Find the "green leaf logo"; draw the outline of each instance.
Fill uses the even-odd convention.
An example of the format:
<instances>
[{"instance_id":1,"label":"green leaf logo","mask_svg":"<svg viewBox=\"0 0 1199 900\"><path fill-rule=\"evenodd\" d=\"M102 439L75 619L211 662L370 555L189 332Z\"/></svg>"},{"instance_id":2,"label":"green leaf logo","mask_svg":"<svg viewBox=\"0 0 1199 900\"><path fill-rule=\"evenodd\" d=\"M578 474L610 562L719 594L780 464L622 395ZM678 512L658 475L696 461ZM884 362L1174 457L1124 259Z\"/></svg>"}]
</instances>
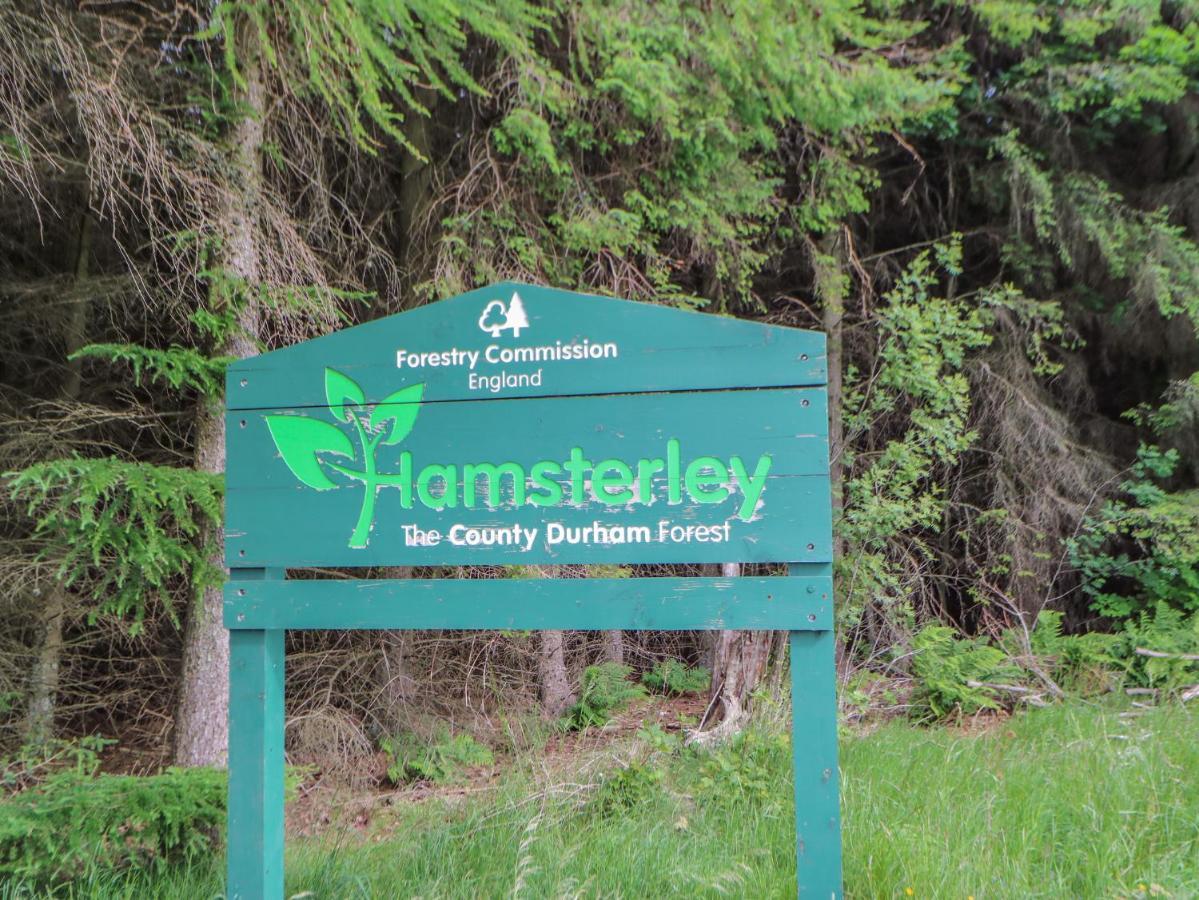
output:
<instances>
[{"instance_id":1,"label":"green leaf logo","mask_svg":"<svg viewBox=\"0 0 1199 900\"><path fill-rule=\"evenodd\" d=\"M325 391L329 406L335 418L344 421L350 421L351 412L347 414L345 407L347 400L360 408L365 402L365 396L360 386L347 376L330 368L325 368Z\"/></svg>"},{"instance_id":2,"label":"green leaf logo","mask_svg":"<svg viewBox=\"0 0 1199 900\"><path fill-rule=\"evenodd\" d=\"M304 484L317 490L326 490L336 487L336 483L331 480L321 466L318 454L323 452L354 459L354 447L349 437L335 426L313 418L289 415L266 416L266 423L279 453L296 478Z\"/></svg>"},{"instance_id":3,"label":"green leaf logo","mask_svg":"<svg viewBox=\"0 0 1199 900\"><path fill-rule=\"evenodd\" d=\"M271 415L265 417L268 429L283 461L302 485L321 491L339 487L329 474L334 472L364 484L365 494L360 514L349 541L350 548L367 547L379 487L399 484L398 476L377 472L376 452L379 445L396 445L406 438L415 424L424 390L424 383L409 386L386 396L367 416L365 392L350 376L330 368L325 368L325 391L330 413L339 423L349 425L353 433L321 420L299 415ZM330 456L360 461L361 469L333 461Z\"/></svg>"},{"instance_id":4,"label":"green leaf logo","mask_svg":"<svg viewBox=\"0 0 1199 900\"><path fill-rule=\"evenodd\" d=\"M370 425L373 430L380 430L388 420L393 423L382 443L386 445L398 444L409 434L415 422L425 385L421 383L400 390L390 395L378 404L370 416Z\"/></svg>"}]
</instances>

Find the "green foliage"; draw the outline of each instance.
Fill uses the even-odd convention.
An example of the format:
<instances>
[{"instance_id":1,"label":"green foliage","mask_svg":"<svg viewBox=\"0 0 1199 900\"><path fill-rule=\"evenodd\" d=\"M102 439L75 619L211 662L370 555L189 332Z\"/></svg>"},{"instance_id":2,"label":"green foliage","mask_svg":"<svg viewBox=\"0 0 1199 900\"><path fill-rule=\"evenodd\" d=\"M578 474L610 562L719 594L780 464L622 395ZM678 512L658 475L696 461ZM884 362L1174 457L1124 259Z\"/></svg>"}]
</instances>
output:
<instances>
[{"instance_id":1,"label":"green foliage","mask_svg":"<svg viewBox=\"0 0 1199 900\"><path fill-rule=\"evenodd\" d=\"M1060 687L1086 692L1091 690L1100 691L1109 686L1109 674L1121 666L1116 654L1120 638L1115 635L1099 632L1070 635L1063 633L1063 614L1058 611L1044 610L1039 613L1034 627L1027 636L1027 643L1022 629L1009 629L999 639L999 645L1009 657L1016 661L1027 651L1040 669Z\"/></svg>"},{"instance_id":2,"label":"green foliage","mask_svg":"<svg viewBox=\"0 0 1199 900\"><path fill-rule=\"evenodd\" d=\"M1199 610L1188 614L1160 599L1150 608L1129 619L1120 635L1120 648L1125 658L1128 672L1134 683L1171 692L1199 683ZM1138 649L1157 655L1138 653Z\"/></svg>"},{"instance_id":3,"label":"green foliage","mask_svg":"<svg viewBox=\"0 0 1199 900\"><path fill-rule=\"evenodd\" d=\"M72 354L71 359L83 358L100 359L115 363L125 363L131 366L136 384L158 383L174 390L192 390L209 399L218 399L223 395L225 367L233 360L229 357L210 358L193 349L177 346L161 350L130 344L91 344Z\"/></svg>"},{"instance_id":4,"label":"green foliage","mask_svg":"<svg viewBox=\"0 0 1199 900\"><path fill-rule=\"evenodd\" d=\"M263 3L252 0L223 0L214 6L209 27L201 36L205 38L223 37L226 66L240 80L238 53L235 31L243 23L253 30L257 50L270 66L282 69L284 79L294 77L290 67L297 62L309 91L325 103L342 133L365 149L375 151L379 142L367 127L372 124L417 156L421 154L401 128L407 113L429 116L428 101L418 95L422 89L434 91L451 100L457 87L479 94L486 93L464 61L472 31L517 58L530 57L532 38L546 26L548 11L520 0L497 2L473 0L448 4L432 0L352 3L342 0L326 3L309 0ZM279 42L285 34L291 46Z\"/></svg>"},{"instance_id":5,"label":"green foliage","mask_svg":"<svg viewBox=\"0 0 1199 900\"><path fill-rule=\"evenodd\" d=\"M196 281L206 289L188 318L196 333L192 338L197 344L223 348L239 338L250 346L264 346L260 334L245 332L245 313L251 309L256 313L251 319L272 319L277 324L299 325L305 332L315 327L325 330L335 324L349 322L348 309L373 297L369 292L335 287L325 283L309 284L280 283L249 279L228 267L221 236L203 236L190 231L173 235L177 251L188 247L196 256Z\"/></svg>"},{"instance_id":6,"label":"green foliage","mask_svg":"<svg viewBox=\"0 0 1199 900\"><path fill-rule=\"evenodd\" d=\"M738 734L731 740L700 757L700 772L697 784L697 795L707 804L728 808L747 802L756 805L766 804L789 805L790 799L785 784L780 784L778 773L785 770L792 758L790 741L786 734L749 729Z\"/></svg>"},{"instance_id":7,"label":"green foliage","mask_svg":"<svg viewBox=\"0 0 1199 900\"><path fill-rule=\"evenodd\" d=\"M902 569L890 561L892 551L909 563L913 556L928 556L920 533L940 529L946 504L937 476L956 463L976 438L968 423L971 395L964 369L968 353L989 343L990 311L964 300L940 295L939 280L960 270L960 249L956 242L918 256L903 274L877 313L878 340L876 369L867 373L851 369L846 376L844 399L845 451L843 460L849 474L844 486L845 506L838 533L855 549L841 563L854 566L850 594L840 608L841 621L852 625L868 600L903 596ZM875 435L879 438L865 442L866 435ZM895 544L906 538L900 550Z\"/></svg>"},{"instance_id":8,"label":"green foliage","mask_svg":"<svg viewBox=\"0 0 1199 900\"><path fill-rule=\"evenodd\" d=\"M1156 117L1159 107L1178 101L1192 84L1199 58L1196 26L1192 22L1178 27L1163 9L1152 4L1115 2L1090 4L1075 0L1053 5L1014 0L990 0L973 7L988 34L1018 54L1018 61L1012 61L986 105L998 113L1011 94L1050 122L1068 121L1093 140L1109 139L1113 129L1120 124L1139 121L1151 128L1161 127Z\"/></svg>"},{"instance_id":9,"label":"green foliage","mask_svg":"<svg viewBox=\"0 0 1199 900\"><path fill-rule=\"evenodd\" d=\"M612 662L587 667L582 674L579 699L567 712L561 721L562 727L568 730L580 730L593 726L601 726L608 722L614 713L632 700L644 696L646 690L640 685L629 682L628 678L632 671L631 667Z\"/></svg>"},{"instance_id":10,"label":"green foliage","mask_svg":"<svg viewBox=\"0 0 1199 900\"><path fill-rule=\"evenodd\" d=\"M954 629L939 625L926 625L915 637L913 667L916 685L912 701L912 717L922 720L940 719L956 714L971 714L984 709L998 709L1001 705L994 685L1014 682L1017 678L1018 672L1001 649L991 645L985 637L970 639L958 637Z\"/></svg>"},{"instance_id":11,"label":"green foliage","mask_svg":"<svg viewBox=\"0 0 1199 900\"><path fill-rule=\"evenodd\" d=\"M1012 717L1002 727L964 734L961 730L917 728L901 719L847 737L840 751L846 895L855 898L914 897L975 898L1190 898L1198 895L1199 793L1192 788L1199 765L1199 713L1193 702L1122 716L1122 703L1069 703ZM766 771L774 798L769 806L730 791L713 803L694 789L706 752L662 760L660 787L618 814L598 817L589 803L578 804L577 774L565 771L548 789L544 779L505 778L496 790L390 806L378 841L299 837L288 842L286 897L309 893L319 898L442 896L450 884L475 897L511 896L516 868L523 863L528 897L576 896L585 880L589 897L731 896L757 898L795 896L795 834L791 803L791 757L785 740ZM76 896L192 900L223 895L225 871L220 859L206 865L113 881L81 880L73 886ZM39 895L16 886L5 900Z\"/></svg>"},{"instance_id":12,"label":"green foliage","mask_svg":"<svg viewBox=\"0 0 1199 900\"><path fill-rule=\"evenodd\" d=\"M223 478L202 472L108 458L86 459L76 457L40 463L5 475L6 486L14 501L24 503L44 547L43 555L56 563L65 586L86 585L95 602L93 613L133 618L133 631L138 631L149 601L156 596L169 601L171 587L181 581L198 594L206 584L217 583L220 575L208 562L212 554L204 539L218 533L222 516Z\"/></svg>"},{"instance_id":13,"label":"green foliage","mask_svg":"<svg viewBox=\"0 0 1199 900\"><path fill-rule=\"evenodd\" d=\"M1155 308L1165 317L1184 315L1193 327L1199 326L1199 248L1186 234L1185 229L1170 222L1168 207L1147 211L1136 208L1099 177L1085 173L1060 173L1045 165L1039 155L1021 143L1019 133L1014 130L994 141L995 152L1003 161L1012 184L1011 201L1013 217L1030 223L1032 232L1042 244L1050 248L1060 264L1078 270L1085 283L1102 284L1104 278L1117 279L1129 289L1116 295L1111 312L1122 318L1133 311L1129 299ZM1028 245L1018 240L1004 250L1017 269L1030 271ZM1052 277L1047 268L1041 267L1045 279Z\"/></svg>"},{"instance_id":14,"label":"green foliage","mask_svg":"<svg viewBox=\"0 0 1199 900\"><path fill-rule=\"evenodd\" d=\"M668 732L657 721L638 729L637 736L640 740L644 741L653 753L669 755L676 755L686 748L683 732L679 731Z\"/></svg>"},{"instance_id":15,"label":"green foliage","mask_svg":"<svg viewBox=\"0 0 1199 900\"><path fill-rule=\"evenodd\" d=\"M469 733L461 732L452 736L444 729L432 744L423 742L415 735L410 733L384 738L379 745L389 758L387 778L396 784L418 781L430 781L436 783L447 783L458 779L466 768L492 765L495 760L490 749L476 741Z\"/></svg>"},{"instance_id":16,"label":"green foliage","mask_svg":"<svg viewBox=\"0 0 1199 900\"><path fill-rule=\"evenodd\" d=\"M1082 575L1083 585L1095 611L1106 617L1122 621L1163 604L1188 612L1199 611L1199 490L1170 494L1156 483L1172 474L1179 458L1177 452L1142 445L1129 477L1121 486L1122 496L1104 502L1097 514L1086 518L1079 534L1068 543L1072 561Z\"/></svg>"},{"instance_id":17,"label":"green foliage","mask_svg":"<svg viewBox=\"0 0 1199 900\"><path fill-rule=\"evenodd\" d=\"M650 802L661 794L662 771L642 763L632 762L605 776L587 804L590 811L602 818L625 814L632 809Z\"/></svg>"},{"instance_id":18,"label":"green foliage","mask_svg":"<svg viewBox=\"0 0 1199 900\"><path fill-rule=\"evenodd\" d=\"M652 692L673 695L705 693L709 688L712 674L704 667L692 667L673 659L668 659L655 664L651 671L642 674L641 682Z\"/></svg>"},{"instance_id":19,"label":"green foliage","mask_svg":"<svg viewBox=\"0 0 1199 900\"><path fill-rule=\"evenodd\" d=\"M96 735L87 735L76 739L62 739L50 736L38 741L22 745L12 757L0 759L0 790L12 792L26 788L43 781L51 774L69 772L82 776L96 774L100 765L100 752L116 741Z\"/></svg>"},{"instance_id":20,"label":"green foliage","mask_svg":"<svg viewBox=\"0 0 1199 900\"><path fill-rule=\"evenodd\" d=\"M429 291L448 292L517 272L526 278L564 286L594 286L681 305L703 304L689 284L692 267L710 274L719 308L755 303L753 280L770 259L772 228L823 230L868 207L867 194L877 183L874 173L853 158L876 134L946 111L958 86L958 60L948 53L896 63L887 48L911 39L921 27L853 4L828 4L816 10L777 0L732 3L703 9L681 0L648 4L586 0L560 20L562 52L548 56L541 66L522 61L508 93L498 98L499 119L488 138L503 167L479 181L479 198L447 219L442 255L453 264ZM797 203L779 199L786 172L778 152L795 128L813 148L801 175L804 186Z\"/></svg>"},{"instance_id":21,"label":"green foliage","mask_svg":"<svg viewBox=\"0 0 1199 900\"><path fill-rule=\"evenodd\" d=\"M201 860L214 853L224 831L227 784L226 773L212 769L167 769L163 774L149 777L101 775L71 771L53 775L38 786L0 801L0 877L44 885L74 881L88 872L111 870L150 870L160 872L169 866Z\"/></svg>"}]
</instances>

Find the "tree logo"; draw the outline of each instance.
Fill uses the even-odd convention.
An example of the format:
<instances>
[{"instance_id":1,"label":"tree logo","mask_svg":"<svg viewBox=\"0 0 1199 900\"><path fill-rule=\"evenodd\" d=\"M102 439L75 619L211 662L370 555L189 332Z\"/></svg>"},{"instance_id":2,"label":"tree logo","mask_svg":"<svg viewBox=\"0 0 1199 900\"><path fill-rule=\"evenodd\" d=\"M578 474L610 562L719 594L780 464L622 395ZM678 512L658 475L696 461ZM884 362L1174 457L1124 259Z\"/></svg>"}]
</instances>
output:
<instances>
[{"instance_id":1,"label":"tree logo","mask_svg":"<svg viewBox=\"0 0 1199 900\"><path fill-rule=\"evenodd\" d=\"M493 300L488 303L480 317L478 324L480 329L490 333L492 337L498 338L503 330L511 330L514 337L519 337L522 329L530 327L521 297L515 291L507 307L501 300Z\"/></svg>"},{"instance_id":2,"label":"tree logo","mask_svg":"<svg viewBox=\"0 0 1199 900\"><path fill-rule=\"evenodd\" d=\"M349 548L359 549L367 546L379 487L401 485L400 476L377 472L376 451L380 445L397 445L412 431L426 384L420 383L396 391L378 403L368 413L365 395L361 387L349 377L331 368L325 368L325 389L330 412L335 419L350 426L348 430L311 417L296 415L270 415L265 417L272 438L285 464L302 484L320 491L339 487L329 476L327 469L364 484L365 494L359 517L349 541ZM333 461L330 457L343 457L361 467L356 468Z\"/></svg>"}]
</instances>

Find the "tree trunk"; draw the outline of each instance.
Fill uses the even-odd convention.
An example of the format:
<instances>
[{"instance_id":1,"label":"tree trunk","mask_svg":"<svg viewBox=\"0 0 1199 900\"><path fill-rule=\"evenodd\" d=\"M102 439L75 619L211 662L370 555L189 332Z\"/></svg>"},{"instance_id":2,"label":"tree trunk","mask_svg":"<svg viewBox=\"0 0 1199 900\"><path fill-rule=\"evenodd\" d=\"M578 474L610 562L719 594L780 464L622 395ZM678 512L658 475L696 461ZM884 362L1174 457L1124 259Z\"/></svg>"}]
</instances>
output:
<instances>
[{"instance_id":1,"label":"tree trunk","mask_svg":"<svg viewBox=\"0 0 1199 900\"><path fill-rule=\"evenodd\" d=\"M571 690L565 663L565 632L558 630L539 631L538 656L538 684L543 717L547 719L558 719L576 700ZM562 572L558 566L545 566L538 569L542 578L559 578Z\"/></svg>"},{"instance_id":2,"label":"tree trunk","mask_svg":"<svg viewBox=\"0 0 1199 900\"><path fill-rule=\"evenodd\" d=\"M392 630L381 632L381 649L378 672L381 700L385 707L381 718L388 729L396 730L401 725L408 707L415 695L416 684L410 670L409 660L413 644L414 631L408 630ZM386 567L382 576L389 579L408 579L412 577L412 568L407 566Z\"/></svg>"},{"instance_id":3,"label":"tree trunk","mask_svg":"<svg viewBox=\"0 0 1199 900\"><path fill-rule=\"evenodd\" d=\"M827 339L828 399L830 470L830 479L833 521L838 523L843 509L843 472L841 463L844 443L842 408L843 392L843 324L845 312L846 279L844 273L845 240L841 232L830 232L813 248L815 289L822 306L822 323ZM834 552L839 556L842 550L835 541Z\"/></svg>"},{"instance_id":4,"label":"tree trunk","mask_svg":"<svg viewBox=\"0 0 1199 900\"><path fill-rule=\"evenodd\" d=\"M42 613L43 634L31 678L24 730L24 742L28 745L42 745L53 736L61 657L63 645L63 619L66 608L66 589L60 584L55 584L49 592Z\"/></svg>"},{"instance_id":5,"label":"tree trunk","mask_svg":"<svg viewBox=\"0 0 1199 900\"><path fill-rule=\"evenodd\" d=\"M220 349L224 355L243 358L257 352L255 340L260 332L259 313L252 291L259 279L259 257L255 238L257 213L263 192L260 156L263 142L264 90L256 40L243 29L238 30L239 57L244 85L237 98L245 112L233 128L228 153L229 183L239 189L216 219L224 228L218 254L225 275L247 290L235 330ZM175 763L188 766L223 764L227 753L229 653L228 637L222 623L222 588L206 588L199 602L191 605L185 624L180 695L175 725ZM205 397L198 411L195 465L200 472L223 473L225 468L225 426L221 408ZM224 565L220 534L204 535L213 547L213 564L220 569ZM216 306L228 301L215 297Z\"/></svg>"},{"instance_id":6,"label":"tree trunk","mask_svg":"<svg viewBox=\"0 0 1199 900\"><path fill-rule=\"evenodd\" d=\"M822 323L827 339L827 366L828 376L827 393L830 470L831 509L834 533L832 545L834 560L844 558L847 548L839 534L844 505L844 470L843 466L844 444L843 410L844 324L848 279L845 274L847 262L848 232L844 227L840 232L831 232L822 238L814 251L815 288L822 305ZM838 670L844 663L844 643L836 640L836 655Z\"/></svg>"},{"instance_id":7,"label":"tree trunk","mask_svg":"<svg viewBox=\"0 0 1199 900\"><path fill-rule=\"evenodd\" d=\"M603 632L603 652L605 661L624 664L624 650L623 631L619 630L610 630Z\"/></svg>"},{"instance_id":8,"label":"tree trunk","mask_svg":"<svg viewBox=\"0 0 1199 900\"><path fill-rule=\"evenodd\" d=\"M56 582L51 588L42 612L42 637L33 668L23 732L26 744L44 744L53 734L63 643L63 620L68 606L69 594L63 583ZM64 332L64 350L66 374L59 394L67 401L76 401L80 396L82 360L70 358L85 345L89 314L89 297L82 284L87 279L92 243L93 221L84 196L85 207L81 215L74 261L74 289Z\"/></svg>"},{"instance_id":9,"label":"tree trunk","mask_svg":"<svg viewBox=\"0 0 1199 900\"><path fill-rule=\"evenodd\" d=\"M400 244L398 256L405 286L411 286L420 280L417 263L417 231L432 199L433 171L431 160L433 154L429 123L439 100L439 95L430 88L416 88L415 95L417 101L431 112L429 118L409 110L403 126L405 136L420 156L407 150L403 151L401 166L401 178L397 207Z\"/></svg>"},{"instance_id":10,"label":"tree trunk","mask_svg":"<svg viewBox=\"0 0 1199 900\"><path fill-rule=\"evenodd\" d=\"M700 727L714 721L719 710L719 724L694 736L696 742L710 745L724 740L741 729L748 714L749 696L765 676L770 658L773 631L740 631L726 630L718 633L713 653L712 682L708 708ZM724 578L740 577L740 563L724 563L721 573Z\"/></svg>"},{"instance_id":11,"label":"tree trunk","mask_svg":"<svg viewBox=\"0 0 1199 900\"><path fill-rule=\"evenodd\" d=\"M566 671L565 660L565 632L558 630L540 631L538 664L540 695L543 716L548 719L556 719L562 716L574 701Z\"/></svg>"}]
</instances>

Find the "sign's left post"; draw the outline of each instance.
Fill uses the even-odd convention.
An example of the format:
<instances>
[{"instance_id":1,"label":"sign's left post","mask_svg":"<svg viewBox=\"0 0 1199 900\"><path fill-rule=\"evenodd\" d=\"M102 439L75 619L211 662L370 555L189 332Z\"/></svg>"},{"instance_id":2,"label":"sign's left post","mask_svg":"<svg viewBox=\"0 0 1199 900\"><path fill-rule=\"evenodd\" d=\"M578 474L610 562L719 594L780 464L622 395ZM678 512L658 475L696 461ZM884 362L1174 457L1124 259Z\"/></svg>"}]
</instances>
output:
<instances>
[{"instance_id":1,"label":"sign's left post","mask_svg":"<svg viewBox=\"0 0 1199 900\"><path fill-rule=\"evenodd\" d=\"M229 621L230 637L227 869L226 896L232 900L283 900L284 802L284 630L241 629ZM237 592L238 582L284 578L283 569L233 569L227 590Z\"/></svg>"}]
</instances>

